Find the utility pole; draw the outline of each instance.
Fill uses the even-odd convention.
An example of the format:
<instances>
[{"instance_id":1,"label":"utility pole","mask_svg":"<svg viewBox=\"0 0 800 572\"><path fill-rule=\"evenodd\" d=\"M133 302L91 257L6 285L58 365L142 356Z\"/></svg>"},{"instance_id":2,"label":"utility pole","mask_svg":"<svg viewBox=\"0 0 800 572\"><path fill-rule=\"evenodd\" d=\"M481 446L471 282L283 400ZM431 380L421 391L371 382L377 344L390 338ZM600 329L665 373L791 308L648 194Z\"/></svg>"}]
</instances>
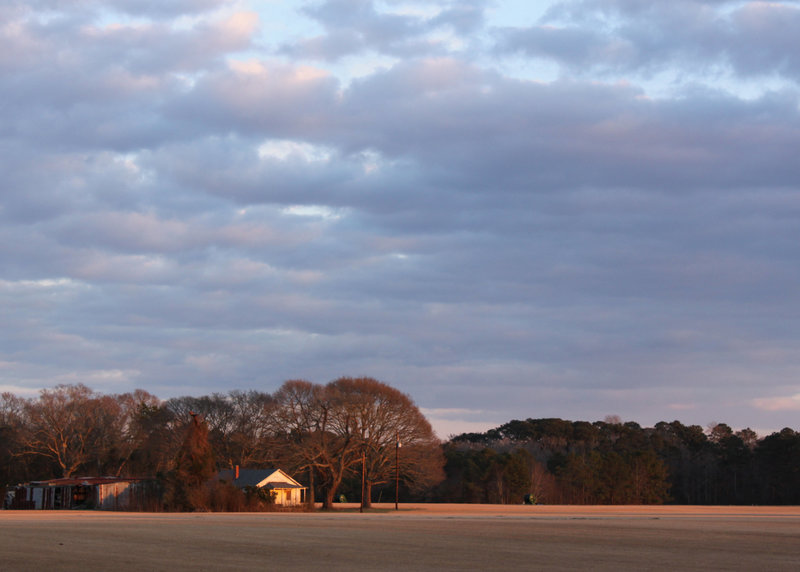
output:
<instances>
[{"instance_id":1,"label":"utility pole","mask_svg":"<svg viewBox=\"0 0 800 572\"><path fill-rule=\"evenodd\" d=\"M359 512L363 513L364 506L365 480L365 449L362 445L362 460L361 483L361 503Z\"/></svg>"},{"instance_id":2,"label":"utility pole","mask_svg":"<svg viewBox=\"0 0 800 572\"><path fill-rule=\"evenodd\" d=\"M396 434L396 450L395 469L396 467L395 475L396 479L395 510L399 510L399 455L399 451L401 444L399 438L399 431Z\"/></svg>"}]
</instances>

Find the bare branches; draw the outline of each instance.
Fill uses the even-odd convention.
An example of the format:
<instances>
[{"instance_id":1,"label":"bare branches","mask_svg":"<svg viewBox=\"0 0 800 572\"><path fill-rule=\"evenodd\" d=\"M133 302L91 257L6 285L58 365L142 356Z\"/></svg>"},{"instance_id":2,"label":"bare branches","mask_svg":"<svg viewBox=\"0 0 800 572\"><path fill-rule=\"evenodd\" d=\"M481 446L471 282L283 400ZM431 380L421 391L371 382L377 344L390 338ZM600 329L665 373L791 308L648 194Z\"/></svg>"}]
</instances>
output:
<instances>
[{"instance_id":1,"label":"bare branches","mask_svg":"<svg viewBox=\"0 0 800 572\"><path fill-rule=\"evenodd\" d=\"M295 461L299 468L311 468L318 474L325 489L324 506L329 507L341 483L364 458L367 506L372 486L386 482L395 473L395 448L398 437L409 448L404 452L401 473L410 482L434 481L441 476L443 461L437 440L430 425L410 398L401 392L372 378L350 378L344 377L322 386L299 380L287 381L277 393L273 417L276 434L283 436L287 444L291 444ZM422 475L432 475L426 480Z\"/></svg>"},{"instance_id":2,"label":"bare branches","mask_svg":"<svg viewBox=\"0 0 800 572\"><path fill-rule=\"evenodd\" d=\"M43 390L37 398L20 399L4 394L0 414L0 428L5 436L3 456L26 455L26 464L38 463L35 478L89 474L152 476L169 474L184 440L184 426L194 413L204 418L217 469L238 465L262 469L278 464L307 474L312 496L315 483L325 491L324 504L330 506L343 481L355 473L354 467L364 459L364 475L367 491L397 474L396 445L398 438L404 443L398 471L409 488L441 478L442 457L440 445L426 419L407 395L372 378L341 378L322 386L302 380L287 380L274 395L255 391L173 398L165 402L144 391L114 395L101 395L80 384Z\"/></svg>"}]
</instances>

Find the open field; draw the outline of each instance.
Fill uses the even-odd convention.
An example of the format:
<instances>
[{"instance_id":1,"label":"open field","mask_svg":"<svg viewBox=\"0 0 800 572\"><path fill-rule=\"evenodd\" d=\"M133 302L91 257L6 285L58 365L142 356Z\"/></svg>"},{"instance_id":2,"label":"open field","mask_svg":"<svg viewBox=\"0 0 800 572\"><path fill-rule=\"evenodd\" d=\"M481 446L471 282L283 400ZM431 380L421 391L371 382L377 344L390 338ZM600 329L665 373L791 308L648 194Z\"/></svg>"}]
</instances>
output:
<instances>
[{"instance_id":1,"label":"open field","mask_svg":"<svg viewBox=\"0 0 800 572\"><path fill-rule=\"evenodd\" d=\"M189 570L479 570L796 570L800 569L800 507L615 507L448 505L401 505L397 512L392 504L384 504L360 515L356 505L346 505L334 512L298 513L196 513L186 514L31 511L0 511L0 571L36 570L70 571Z\"/></svg>"}]
</instances>

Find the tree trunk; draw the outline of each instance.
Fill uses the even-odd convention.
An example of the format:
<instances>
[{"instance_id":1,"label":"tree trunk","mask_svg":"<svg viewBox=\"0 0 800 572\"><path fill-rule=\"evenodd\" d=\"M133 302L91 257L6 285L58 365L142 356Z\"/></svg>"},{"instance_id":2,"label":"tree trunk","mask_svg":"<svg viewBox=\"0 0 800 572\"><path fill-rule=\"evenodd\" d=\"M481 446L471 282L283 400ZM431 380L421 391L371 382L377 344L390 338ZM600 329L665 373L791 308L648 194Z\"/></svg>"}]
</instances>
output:
<instances>
[{"instance_id":1,"label":"tree trunk","mask_svg":"<svg viewBox=\"0 0 800 572\"><path fill-rule=\"evenodd\" d=\"M314 468L309 466L309 485L307 497L306 496L307 504L313 509L315 505L315 501L314 472Z\"/></svg>"},{"instance_id":2,"label":"tree trunk","mask_svg":"<svg viewBox=\"0 0 800 572\"><path fill-rule=\"evenodd\" d=\"M325 490L325 495L323 501L323 509L329 510L333 508L333 501L336 490L332 487L330 487Z\"/></svg>"},{"instance_id":3,"label":"tree trunk","mask_svg":"<svg viewBox=\"0 0 800 572\"><path fill-rule=\"evenodd\" d=\"M372 494L371 495L372 486L372 482L366 481L364 489L364 495L363 504L364 508L371 508L371 500Z\"/></svg>"}]
</instances>

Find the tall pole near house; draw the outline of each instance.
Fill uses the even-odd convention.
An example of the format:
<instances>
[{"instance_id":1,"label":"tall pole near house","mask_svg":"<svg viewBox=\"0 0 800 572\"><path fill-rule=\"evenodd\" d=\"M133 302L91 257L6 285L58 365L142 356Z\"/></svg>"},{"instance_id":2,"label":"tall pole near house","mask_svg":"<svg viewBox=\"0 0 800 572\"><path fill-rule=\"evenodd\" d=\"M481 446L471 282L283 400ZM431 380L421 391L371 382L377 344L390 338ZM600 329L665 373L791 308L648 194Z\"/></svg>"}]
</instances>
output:
<instances>
[{"instance_id":1,"label":"tall pole near house","mask_svg":"<svg viewBox=\"0 0 800 572\"><path fill-rule=\"evenodd\" d=\"M363 513L364 506L365 480L365 448L362 447L362 460L361 483L361 503L359 512Z\"/></svg>"},{"instance_id":2,"label":"tall pole near house","mask_svg":"<svg viewBox=\"0 0 800 572\"><path fill-rule=\"evenodd\" d=\"M399 438L399 432L397 432L396 437L396 454L395 465L396 469L395 474L396 479L395 510L399 510L399 505L398 507L399 499L399 451L401 444Z\"/></svg>"}]
</instances>

